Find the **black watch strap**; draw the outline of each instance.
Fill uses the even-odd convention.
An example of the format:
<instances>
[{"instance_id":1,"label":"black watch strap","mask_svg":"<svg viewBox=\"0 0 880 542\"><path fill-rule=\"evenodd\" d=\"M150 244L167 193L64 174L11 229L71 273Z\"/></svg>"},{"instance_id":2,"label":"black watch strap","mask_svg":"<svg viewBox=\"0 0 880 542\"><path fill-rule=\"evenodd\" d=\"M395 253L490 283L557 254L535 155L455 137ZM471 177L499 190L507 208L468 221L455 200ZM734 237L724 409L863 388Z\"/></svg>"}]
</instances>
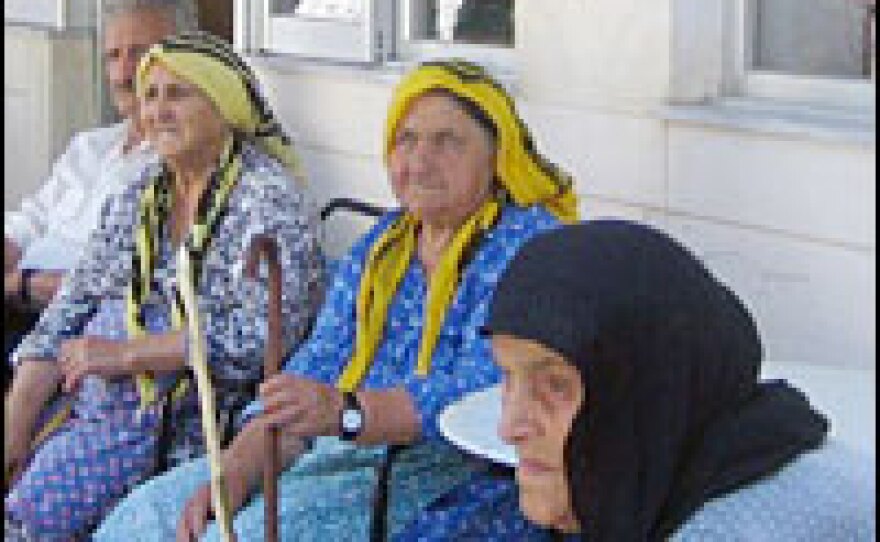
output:
<instances>
[{"instance_id":1,"label":"black watch strap","mask_svg":"<svg viewBox=\"0 0 880 542\"><path fill-rule=\"evenodd\" d=\"M362 408L356 395L352 392L344 392L342 396L343 398L343 405L340 418L340 439L347 441L353 441L361 434L364 423L364 416Z\"/></svg>"}]
</instances>

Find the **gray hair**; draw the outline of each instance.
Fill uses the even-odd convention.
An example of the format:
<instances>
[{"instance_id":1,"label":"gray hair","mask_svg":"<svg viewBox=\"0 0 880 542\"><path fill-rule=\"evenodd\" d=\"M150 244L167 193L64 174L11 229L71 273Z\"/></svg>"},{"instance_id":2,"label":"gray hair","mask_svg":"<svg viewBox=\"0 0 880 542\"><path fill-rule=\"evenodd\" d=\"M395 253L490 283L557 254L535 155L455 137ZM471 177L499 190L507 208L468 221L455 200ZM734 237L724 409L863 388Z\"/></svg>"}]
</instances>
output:
<instances>
[{"instance_id":1,"label":"gray hair","mask_svg":"<svg viewBox=\"0 0 880 542\"><path fill-rule=\"evenodd\" d=\"M168 12L173 17L175 25L175 33L181 33L198 29L197 10L194 0L102 0L102 16L104 23L111 17L141 10L159 10Z\"/></svg>"}]
</instances>

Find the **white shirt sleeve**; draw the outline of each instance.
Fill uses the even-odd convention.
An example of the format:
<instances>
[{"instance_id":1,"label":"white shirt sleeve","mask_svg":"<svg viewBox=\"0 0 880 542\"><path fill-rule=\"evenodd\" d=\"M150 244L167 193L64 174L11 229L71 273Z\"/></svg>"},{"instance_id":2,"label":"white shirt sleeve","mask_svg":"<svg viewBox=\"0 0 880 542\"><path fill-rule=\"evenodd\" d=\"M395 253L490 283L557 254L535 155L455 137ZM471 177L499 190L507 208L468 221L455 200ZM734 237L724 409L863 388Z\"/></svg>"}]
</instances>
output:
<instances>
[{"instance_id":1,"label":"white shirt sleeve","mask_svg":"<svg viewBox=\"0 0 880 542\"><path fill-rule=\"evenodd\" d=\"M87 241L89 233L96 227L101 207L108 196L119 191L126 185L136 179L137 173L150 160L150 154L139 149L122 156L122 145L127 129L124 123L98 128L82 132L74 136L66 150L54 164L50 176L34 195L24 198L18 211L6 212L4 216L5 235L25 250L38 239L50 237L78 252Z\"/></svg>"},{"instance_id":2,"label":"white shirt sleeve","mask_svg":"<svg viewBox=\"0 0 880 542\"><path fill-rule=\"evenodd\" d=\"M23 251L35 239L46 233L51 215L57 208L65 204L65 200L81 201L84 196L82 182L82 160L87 142L83 134L77 134L60 158L56 161L48 178L35 194L23 199L19 211L5 211L4 216L4 224L5 236L13 240Z\"/></svg>"}]
</instances>

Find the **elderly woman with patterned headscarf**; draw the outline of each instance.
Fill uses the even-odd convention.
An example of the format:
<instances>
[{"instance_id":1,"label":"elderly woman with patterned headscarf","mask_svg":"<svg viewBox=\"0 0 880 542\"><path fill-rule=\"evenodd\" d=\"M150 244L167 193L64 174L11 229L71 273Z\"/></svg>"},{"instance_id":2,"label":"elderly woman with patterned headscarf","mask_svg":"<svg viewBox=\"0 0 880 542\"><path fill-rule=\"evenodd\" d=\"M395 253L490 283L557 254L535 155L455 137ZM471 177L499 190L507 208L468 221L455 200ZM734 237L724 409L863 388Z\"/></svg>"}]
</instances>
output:
<instances>
[{"instance_id":1,"label":"elderly woman with patterned headscarf","mask_svg":"<svg viewBox=\"0 0 880 542\"><path fill-rule=\"evenodd\" d=\"M160 427L173 427L167 443L169 461L191 458L203 452L195 389L184 377L189 346L184 324L187 317L176 278L185 258L191 284L197 293L208 362L223 420L252 400L261 377L267 313L267 280L248 280L240 272L254 234L273 237L281 253L285 347L291 348L303 338L320 303L323 287L323 261L318 248L315 221L302 196L293 150L260 95L252 72L223 41L198 32L169 39L153 47L141 62L136 82L144 130L162 160L106 205L99 228L93 233L86 256L65 280L61 291L16 353L16 378L6 408L6 475L11 487L5 502L7 531L27 540L77 540L86 536L120 498L154 471ZM60 385L64 407L48 424L40 425L41 411Z\"/></svg>"},{"instance_id":2,"label":"elderly woman with patterned headscarf","mask_svg":"<svg viewBox=\"0 0 880 542\"><path fill-rule=\"evenodd\" d=\"M491 359L488 342L478 335L498 278L522 243L536 234L577 218L571 179L540 157L508 94L478 66L461 61L425 63L406 76L394 93L386 129L385 156L394 192L400 204L359 241L344 258L309 340L288 359L283 372L260 386L260 402L248 411L254 415L223 456L231 509L238 510L233 527L242 541L263 539L263 499L254 497L264 462L263 436L267 426L280 429L283 466L279 482L280 539L288 540L376 540L382 523L393 540L438 540L471 539L524 540L543 535L518 513L512 474L465 455L444 442L437 425L440 410L466 393L498 381L499 374ZM96 533L96 540L193 540L207 530L209 540L218 539L218 523L209 523L212 508L207 463L198 460L147 483L119 505ZM387 471L387 514L371 517L378 474Z\"/></svg>"}]
</instances>

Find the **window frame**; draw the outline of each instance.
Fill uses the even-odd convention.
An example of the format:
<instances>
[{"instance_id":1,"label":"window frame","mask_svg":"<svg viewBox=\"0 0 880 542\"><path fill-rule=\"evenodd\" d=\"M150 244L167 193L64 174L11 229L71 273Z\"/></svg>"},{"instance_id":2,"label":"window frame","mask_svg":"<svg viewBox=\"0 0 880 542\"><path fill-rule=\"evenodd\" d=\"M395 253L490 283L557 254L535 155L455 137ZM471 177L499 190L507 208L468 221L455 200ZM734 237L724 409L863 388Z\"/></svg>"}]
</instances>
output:
<instances>
[{"instance_id":1,"label":"window frame","mask_svg":"<svg viewBox=\"0 0 880 542\"><path fill-rule=\"evenodd\" d=\"M363 20L350 20L303 16L271 15L271 0L237 0L236 14L244 14L243 18L259 29L244 29L250 32L249 49L271 54L290 55L329 62L354 63L379 63L390 59L394 49L394 38L392 30L388 25L389 16L385 11L388 6L388 0L359 0L365 4Z\"/></svg>"},{"instance_id":2,"label":"window frame","mask_svg":"<svg viewBox=\"0 0 880 542\"><path fill-rule=\"evenodd\" d=\"M814 77L755 69L750 64L754 39L754 14L757 0L734 0L728 13L728 26L730 33L726 49L728 53L725 85L729 92L739 97L811 103L852 108L875 109L876 90L875 79L860 80L828 77Z\"/></svg>"},{"instance_id":3,"label":"window frame","mask_svg":"<svg viewBox=\"0 0 880 542\"><path fill-rule=\"evenodd\" d=\"M413 32L412 21L414 0L361 0L367 3L369 14L361 34L355 38L354 32L345 33L346 22L334 22L305 18L272 16L270 12L270 0L234 0L234 42L237 49L248 54L279 55L314 60L326 63L387 64L418 62L440 57L464 57L497 68L502 71L511 70L515 65L515 48L480 44L450 43L437 40L412 39ZM307 32L312 32L310 39L322 34L324 41L308 51L302 51L296 40L289 41L290 36L302 37ZM339 46L339 40L332 38L333 31L339 32L350 45L356 45L353 39L359 39L360 49L354 52Z\"/></svg>"}]
</instances>

